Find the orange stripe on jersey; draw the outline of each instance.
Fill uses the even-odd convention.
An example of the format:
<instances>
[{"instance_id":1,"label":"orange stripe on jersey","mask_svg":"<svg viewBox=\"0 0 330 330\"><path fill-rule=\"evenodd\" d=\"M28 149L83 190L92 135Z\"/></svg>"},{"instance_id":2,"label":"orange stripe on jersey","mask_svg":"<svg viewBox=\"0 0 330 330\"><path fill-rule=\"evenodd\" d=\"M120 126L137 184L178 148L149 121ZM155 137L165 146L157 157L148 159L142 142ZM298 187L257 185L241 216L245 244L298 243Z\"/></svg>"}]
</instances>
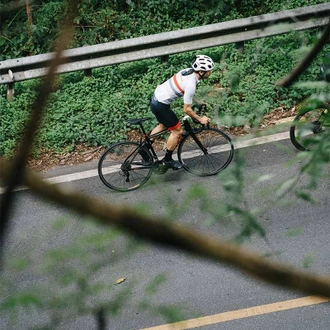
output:
<instances>
[{"instance_id":1,"label":"orange stripe on jersey","mask_svg":"<svg viewBox=\"0 0 330 330\"><path fill-rule=\"evenodd\" d=\"M176 73L173 77L175 85L181 93L184 93L184 91L180 86L177 80Z\"/></svg>"}]
</instances>

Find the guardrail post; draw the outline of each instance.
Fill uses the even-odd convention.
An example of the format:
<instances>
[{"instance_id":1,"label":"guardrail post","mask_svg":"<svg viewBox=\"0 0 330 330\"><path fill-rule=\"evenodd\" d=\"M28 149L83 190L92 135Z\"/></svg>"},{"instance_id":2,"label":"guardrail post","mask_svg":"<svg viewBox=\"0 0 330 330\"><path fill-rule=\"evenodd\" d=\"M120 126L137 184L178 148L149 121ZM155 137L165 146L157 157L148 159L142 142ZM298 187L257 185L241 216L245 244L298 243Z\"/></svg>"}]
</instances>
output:
<instances>
[{"instance_id":1,"label":"guardrail post","mask_svg":"<svg viewBox=\"0 0 330 330\"><path fill-rule=\"evenodd\" d=\"M92 75L92 69L88 68L89 69L85 69L84 72L85 77L86 77L90 78Z\"/></svg>"},{"instance_id":2,"label":"guardrail post","mask_svg":"<svg viewBox=\"0 0 330 330\"><path fill-rule=\"evenodd\" d=\"M7 86L7 100L9 101L13 101L14 95L14 83L12 82L10 83L8 83Z\"/></svg>"},{"instance_id":3,"label":"guardrail post","mask_svg":"<svg viewBox=\"0 0 330 330\"><path fill-rule=\"evenodd\" d=\"M10 81L7 85L7 100L9 101L13 101L14 95L14 75L12 71L12 70L9 69L8 72L8 74L10 78L11 82Z\"/></svg>"},{"instance_id":4,"label":"guardrail post","mask_svg":"<svg viewBox=\"0 0 330 330\"><path fill-rule=\"evenodd\" d=\"M161 63L167 63L169 59L169 56L168 55L164 55L162 56L161 57Z\"/></svg>"},{"instance_id":5,"label":"guardrail post","mask_svg":"<svg viewBox=\"0 0 330 330\"><path fill-rule=\"evenodd\" d=\"M244 41L240 42L236 42L235 45L237 50L239 54L243 54L244 52Z\"/></svg>"}]
</instances>

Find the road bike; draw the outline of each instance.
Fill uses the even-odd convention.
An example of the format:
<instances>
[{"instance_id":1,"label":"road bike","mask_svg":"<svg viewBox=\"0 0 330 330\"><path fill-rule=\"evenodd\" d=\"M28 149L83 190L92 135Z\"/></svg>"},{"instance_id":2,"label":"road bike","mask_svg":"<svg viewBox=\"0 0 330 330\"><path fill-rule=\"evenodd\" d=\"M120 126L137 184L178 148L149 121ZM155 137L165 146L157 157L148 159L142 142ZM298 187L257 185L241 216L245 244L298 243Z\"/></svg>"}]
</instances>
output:
<instances>
[{"instance_id":1,"label":"road bike","mask_svg":"<svg viewBox=\"0 0 330 330\"><path fill-rule=\"evenodd\" d=\"M290 139L293 144L298 150L302 151L313 150L317 147L322 134L330 130L330 104L325 104L321 106L316 106L312 104L305 104L300 111L293 121L290 128Z\"/></svg>"},{"instance_id":2,"label":"road bike","mask_svg":"<svg viewBox=\"0 0 330 330\"><path fill-rule=\"evenodd\" d=\"M140 187L147 182L152 173L159 174L164 174L169 169L160 158L153 145L156 138L169 131L167 129L151 135L146 134L143 123L151 119L151 117L145 118L136 118L127 120L127 124L139 126L139 142L129 141L116 143L108 148L101 157L98 164L98 173L101 180L106 186L114 190L123 192L127 191L131 191ZM231 139L227 134L217 128L199 124L191 120L190 116L185 116L182 121L182 125L184 132L178 146L177 153L178 160L186 171L198 176L209 176L217 174L228 166L233 159L234 149Z\"/></svg>"}]
</instances>

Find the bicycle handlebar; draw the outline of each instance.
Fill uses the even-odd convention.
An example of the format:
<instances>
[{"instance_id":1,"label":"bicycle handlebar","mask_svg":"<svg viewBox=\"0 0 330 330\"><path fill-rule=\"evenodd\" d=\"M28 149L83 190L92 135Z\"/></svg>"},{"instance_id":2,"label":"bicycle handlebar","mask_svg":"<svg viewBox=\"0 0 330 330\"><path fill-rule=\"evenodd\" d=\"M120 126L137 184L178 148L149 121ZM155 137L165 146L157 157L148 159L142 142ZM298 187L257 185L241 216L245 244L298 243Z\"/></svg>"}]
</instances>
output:
<instances>
[{"instance_id":1,"label":"bicycle handlebar","mask_svg":"<svg viewBox=\"0 0 330 330\"><path fill-rule=\"evenodd\" d=\"M205 126L209 127L209 124L203 125L205 124L200 124L200 122L193 118L187 115L186 114L183 118L183 125L186 131L190 131L192 129L190 124L187 119L191 119L195 124L199 124L203 127ZM192 106L193 111L194 110L197 115L202 116L207 110L207 105L205 104L195 104L193 105ZM198 108L197 109L197 110L194 109Z\"/></svg>"}]
</instances>

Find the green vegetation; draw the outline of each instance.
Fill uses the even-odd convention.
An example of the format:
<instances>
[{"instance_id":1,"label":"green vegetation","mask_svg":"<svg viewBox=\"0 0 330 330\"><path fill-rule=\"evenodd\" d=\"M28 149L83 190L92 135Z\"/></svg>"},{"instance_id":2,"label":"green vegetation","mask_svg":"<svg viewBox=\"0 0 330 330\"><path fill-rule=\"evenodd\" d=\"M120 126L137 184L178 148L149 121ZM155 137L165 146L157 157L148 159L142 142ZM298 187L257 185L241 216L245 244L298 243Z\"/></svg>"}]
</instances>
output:
<instances>
[{"instance_id":1,"label":"green vegetation","mask_svg":"<svg viewBox=\"0 0 330 330\"><path fill-rule=\"evenodd\" d=\"M123 139L130 128L125 125L126 118L150 115L148 101L156 86L177 71L190 65L191 59L195 53L205 53L215 60L217 68L208 80L200 83L196 99L208 103L213 116L220 115L222 123L233 126L240 126L247 123L256 125L263 115L278 107L289 108L311 93L310 89L303 89L296 86L286 89L276 87L274 82L288 73L312 45L320 31L310 30L250 41L245 43L244 54L239 54L234 45L230 45L170 56L168 63L161 63L159 58L112 66L94 70L91 78L84 77L83 72L78 72L59 76L56 89L53 94L41 126L35 146L35 156L43 149L49 149L58 152L74 150L76 143L105 146ZM106 2L84 0L80 6L80 15L75 22L77 28L72 47L138 36L201 25L264 13L319 3L323 1L298 1L273 4L269 1L254 1L254 6L247 1L228 0L221 2L209 0L206 7L204 1L112 1L112 5ZM33 20L32 33L29 40L24 39L27 34L22 27L27 17L23 8L13 17L5 17L0 38L0 46L5 49L1 54L2 59L12 58L50 51L52 46L43 40L51 40L56 34L56 25L64 7L63 1L43 1L42 6L38 1L32 6ZM24 125L28 117L32 101L39 86L40 81L29 81L15 84L15 102L7 102L6 97L6 86L0 86L0 155L12 156L14 147L21 137ZM301 77L299 81L314 81L318 79L319 66L325 53L330 51L329 45ZM181 114L181 100L174 105L174 110ZM151 129L155 121L147 128Z\"/></svg>"}]
</instances>

